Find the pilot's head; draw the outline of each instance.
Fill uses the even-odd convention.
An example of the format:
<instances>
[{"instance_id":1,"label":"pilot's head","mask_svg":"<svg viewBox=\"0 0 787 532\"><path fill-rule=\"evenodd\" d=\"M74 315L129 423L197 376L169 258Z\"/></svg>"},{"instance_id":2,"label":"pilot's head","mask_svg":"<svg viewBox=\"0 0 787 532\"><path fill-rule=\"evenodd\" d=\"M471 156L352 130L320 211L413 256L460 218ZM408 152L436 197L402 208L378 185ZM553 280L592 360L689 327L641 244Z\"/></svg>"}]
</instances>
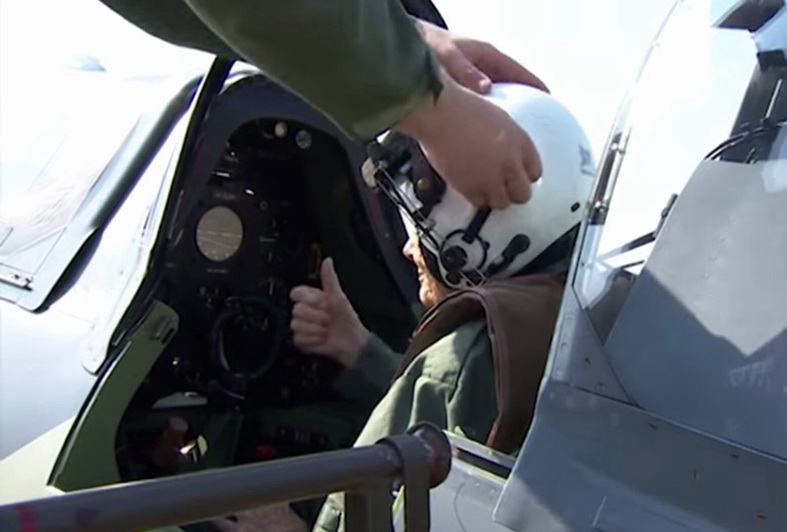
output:
<instances>
[{"instance_id":1,"label":"pilot's head","mask_svg":"<svg viewBox=\"0 0 787 532\"><path fill-rule=\"evenodd\" d=\"M549 94L523 85L496 84L488 98L508 112L531 137L540 156L543 167L542 178L532 185L532 197L526 204L514 204L503 210L478 210L438 175L426 160L414 140L399 134L390 134L383 145L406 152L409 163L402 165L402 171L387 175L380 186L399 207L410 237L403 252L419 268L420 300L429 308L452 290L480 284L488 280L541 272L564 273L591 188L595 169L588 140L577 121L567 109Z\"/></svg>"}]
</instances>

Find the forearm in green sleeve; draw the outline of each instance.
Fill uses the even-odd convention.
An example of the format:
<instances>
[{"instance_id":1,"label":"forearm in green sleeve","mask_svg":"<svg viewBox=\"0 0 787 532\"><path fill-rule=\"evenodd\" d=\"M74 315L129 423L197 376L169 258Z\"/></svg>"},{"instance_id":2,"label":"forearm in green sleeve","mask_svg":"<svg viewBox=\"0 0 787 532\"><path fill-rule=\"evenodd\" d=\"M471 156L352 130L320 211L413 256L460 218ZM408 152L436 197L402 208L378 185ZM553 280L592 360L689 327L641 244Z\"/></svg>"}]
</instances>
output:
<instances>
[{"instance_id":1,"label":"forearm in green sleeve","mask_svg":"<svg viewBox=\"0 0 787 532\"><path fill-rule=\"evenodd\" d=\"M360 141L366 141L399 121L429 97L436 98L442 87L436 60L398 0L231 0L186 0L197 16L232 48L271 77L297 93L336 122L346 133Z\"/></svg>"},{"instance_id":2,"label":"forearm in green sleeve","mask_svg":"<svg viewBox=\"0 0 787 532\"><path fill-rule=\"evenodd\" d=\"M390 387L395 372L399 366L402 355L394 351L378 337L372 334L360 354L354 366L346 369L341 373L335 384L336 389L346 397L370 401L374 405Z\"/></svg>"}]
</instances>

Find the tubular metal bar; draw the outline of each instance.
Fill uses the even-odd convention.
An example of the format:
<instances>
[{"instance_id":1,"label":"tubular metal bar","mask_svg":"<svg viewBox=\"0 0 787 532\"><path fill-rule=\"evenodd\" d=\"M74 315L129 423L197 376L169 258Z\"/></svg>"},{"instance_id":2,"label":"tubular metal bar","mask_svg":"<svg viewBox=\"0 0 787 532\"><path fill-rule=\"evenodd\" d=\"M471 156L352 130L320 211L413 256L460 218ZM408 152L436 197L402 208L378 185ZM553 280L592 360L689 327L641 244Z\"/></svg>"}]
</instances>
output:
<instances>
[{"instance_id":1,"label":"tubular metal bar","mask_svg":"<svg viewBox=\"0 0 787 532\"><path fill-rule=\"evenodd\" d=\"M389 438L386 443L269 462L78 491L47 498L0 506L0 529L4 532L130 532L198 522L271 504L307 499L332 492L373 490L364 496L367 505L356 499L349 508L367 512L367 516L347 515L349 522L373 524L390 521L390 493L385 509L387 517L368 515L370 511L381 512L382 483L402 478L405 467L429 469L430 488L440 484L446 477L450 468L451 450L446 436L434 426L422 424L412 428L410 434ZM427 451L417 463L407 463L390 443L392 440L404 445L418 444Z\"/></svg>"},{"instance_id":2,"label":"tubular metal bar","mask_svg":"<svg viewBox=\"0 0 787 532\"><path fill-rule=\"evenodd\" d=\"M392 522L391 507L392 503L391 482L379 481L368 483L355 490L349 491L345 494L346 524L345 531L350 532L380 531L385 532L392 530Z\"/></svg>"}]
</instances>

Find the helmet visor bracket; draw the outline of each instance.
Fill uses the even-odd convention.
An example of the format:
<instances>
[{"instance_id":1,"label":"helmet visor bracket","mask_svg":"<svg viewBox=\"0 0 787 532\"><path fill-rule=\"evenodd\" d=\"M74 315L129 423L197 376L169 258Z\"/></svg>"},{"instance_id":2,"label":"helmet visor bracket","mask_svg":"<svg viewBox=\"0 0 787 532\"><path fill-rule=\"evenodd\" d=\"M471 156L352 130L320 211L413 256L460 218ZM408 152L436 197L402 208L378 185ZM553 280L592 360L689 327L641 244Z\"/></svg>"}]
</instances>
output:
<instances>
[{"instance_id":1,"label":"helmet visor bracket","mask_svg":"<svg viewBox=\"0 0 787 532\"><path fill-rule=\"evenodd\" d=\"M412 167L408 162L393 174L383 167L378 168L377 177L378 186L399 209L403 216L415 230L422 246L436 257L438 257L443 269L449 270L443 260L444 246L450 241L459 241L467 244L468 248L473 245L485 247L478 234L491 212L488 208L477 212L467 228L460 228L461 239L453 239L448 235L441 235L437 229L433 220L429 218L432 208L426 209L415 193L415 185L412 177ZM431 272L449 286L456 287L463 285L472 286L482 283L487 277L477 265L465 265L458 269L451 268L454 277L459 276L459 280L448 279L439 271Z\"/></svg>"}]
</instances>

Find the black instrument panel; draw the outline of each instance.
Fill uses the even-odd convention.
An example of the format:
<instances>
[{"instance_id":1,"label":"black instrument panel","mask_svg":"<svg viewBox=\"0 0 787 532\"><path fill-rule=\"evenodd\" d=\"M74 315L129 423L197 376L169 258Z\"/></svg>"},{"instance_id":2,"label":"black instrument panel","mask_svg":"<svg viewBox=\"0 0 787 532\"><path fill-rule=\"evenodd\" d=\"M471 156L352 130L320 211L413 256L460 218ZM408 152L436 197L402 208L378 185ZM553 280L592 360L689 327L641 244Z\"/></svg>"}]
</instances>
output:
<instances>
[{"instance_id":1,"label":"black instrument panel","mask_svg":"<svg viewBox=\"0 0 787 532\"><path fill-rule=\"evenodd\" d=\"M292 405L324 400L332 395L332 382L339 368L325 358L301 354L292 345L289 330L291 306L289 291L297 285L318 283L323 252L307 192L308 181L300 161L305 147L311 147L312 132L302 128L293 134L284 122L263 120L248 123L231 137L193 213L187 218L171 266L173 275L168 279L173 289L175 309L195 328L189 327L190 344L196 337L204 347L200 357L207 365L203 370L217 377L212 385L225 392L226 397L235 397L271 405ZM199 352L197 345L190 345L189 352Z\"/></svg>"},{"instance_id":2,"label":"black instrument panel","mask_svg":"<svg viewBox=\"0 0 787 532\"><path fill-rule=\"evenodd\" d=\"M195 147L167 201L165 238L138 297L136 318L126 326L142 325L149 301L161 301L176 313L179 325L152 369L142 379L135 395L125 411L116 435L115 453L121 480L135 480L342 448L351 446L379 397L380 389L352 374L343 375L341 393L336 386L341 367L325 358L300 352L293 345L289 326L292 308L290 289L301 284L319 286L319 270L323 257L333 256L346 294L368 328L395 349L403 350L415 323L411 305L416 301L417 284L414 270L399 252L405 236L396 208L365 186L360 170L366 155L362 147L348 139L332 122L297 97L260 75L242 79L225 89L213 103L195 138Z\"/></svg>"},{"instance_id":3,"label":"black instrument panel","mask_svg":"<svg viewBox=\"0 0 787 532\"><path fill-rule=\"evenodd\" d=\"M319 270L324 254L310 186L304 159L335 156L335 151L320 152L321 133L274 120L259 120L246 123L227 140L224 152L197 197L174 237L156 297L172 307L179 316L179 329L138 392L126 414L118 439L120 469L128 480L167 474L156 458L162 437L185 441L207 431L227 416L240 418L234 437L212 438L211 446L223 448L223 465L301 454L351 445L371 405L352 405L333 386L341 368L337 363L323 357L302 353L293 345L290 331L292 287L304 284L319 286ZM177 396L198 397L203 406L188 409L160 407L162 400ZM172 419L189 428L187 437L170 434Z\"/></svg>"}]
</instances>

